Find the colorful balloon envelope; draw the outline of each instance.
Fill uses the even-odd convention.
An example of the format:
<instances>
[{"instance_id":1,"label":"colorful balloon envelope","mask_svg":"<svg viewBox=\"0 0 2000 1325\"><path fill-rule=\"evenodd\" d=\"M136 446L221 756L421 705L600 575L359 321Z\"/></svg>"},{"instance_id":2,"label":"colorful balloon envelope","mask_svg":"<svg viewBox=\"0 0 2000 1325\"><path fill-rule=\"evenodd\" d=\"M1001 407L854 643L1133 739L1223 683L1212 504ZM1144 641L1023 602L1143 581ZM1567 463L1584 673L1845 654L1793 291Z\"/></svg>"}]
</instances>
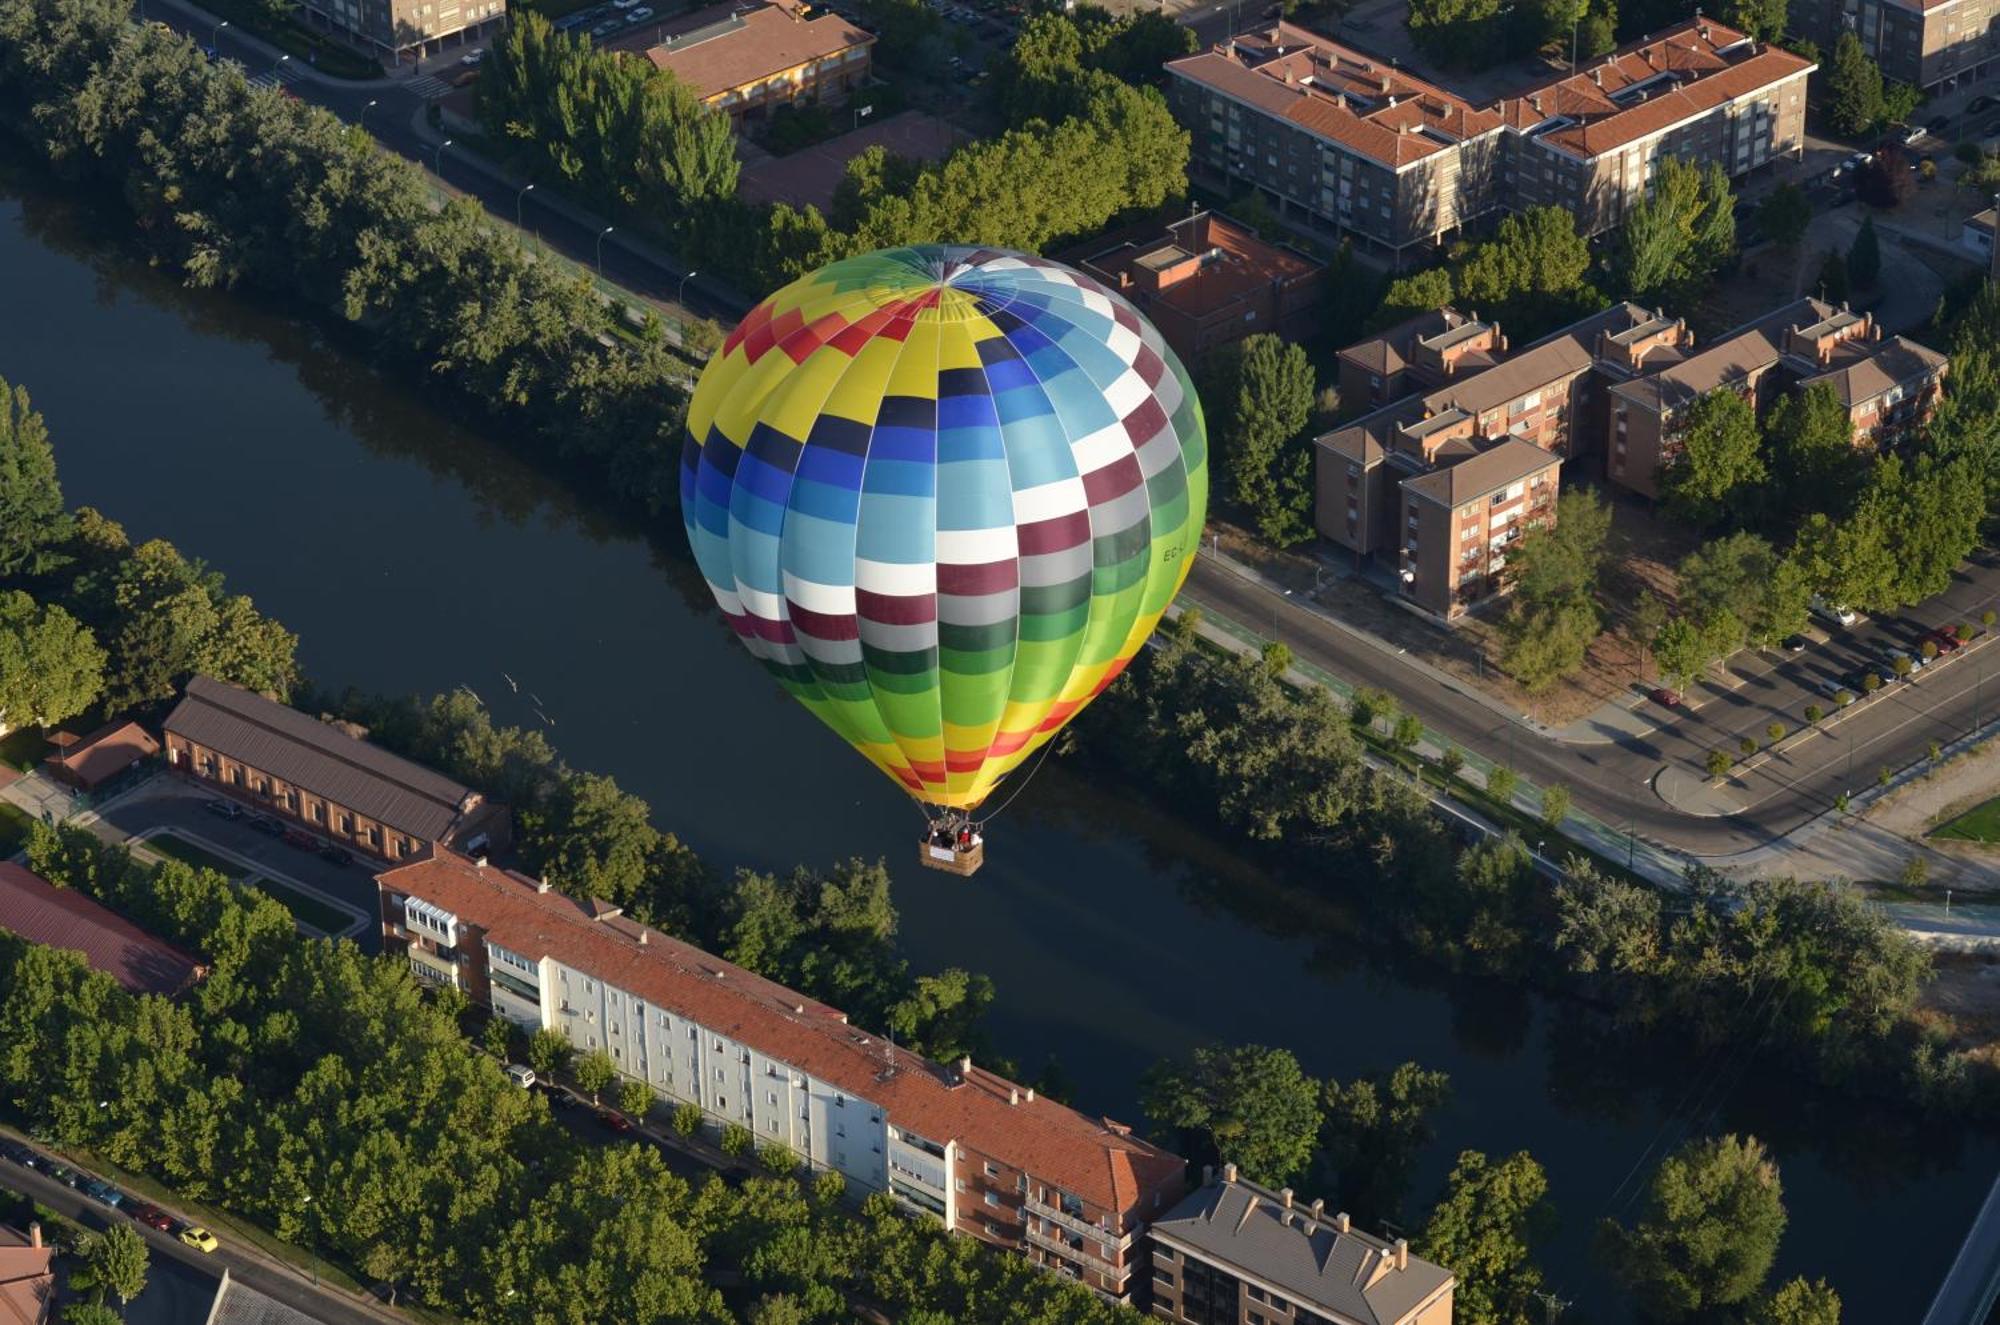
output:
<instances>
[{"instance_id":1,"label":"colorful balloon envelope","mask_svg":"<svg viewBox=\"0 0 2000 1325\"><path fill-rule=\"evenodd\" d=\"M1184 368L1153 327L1121 295L1058 263L999 249L921 245L842 260L786 286L749 313L704 370L690 405L682 471L683 518L699 565L730 625L787 690L920 802L970 812L1122 671L1151 632L1186 576L1199 546L1207 495L1207 451L1200 405Z\"/></svg>"}]
</instances>

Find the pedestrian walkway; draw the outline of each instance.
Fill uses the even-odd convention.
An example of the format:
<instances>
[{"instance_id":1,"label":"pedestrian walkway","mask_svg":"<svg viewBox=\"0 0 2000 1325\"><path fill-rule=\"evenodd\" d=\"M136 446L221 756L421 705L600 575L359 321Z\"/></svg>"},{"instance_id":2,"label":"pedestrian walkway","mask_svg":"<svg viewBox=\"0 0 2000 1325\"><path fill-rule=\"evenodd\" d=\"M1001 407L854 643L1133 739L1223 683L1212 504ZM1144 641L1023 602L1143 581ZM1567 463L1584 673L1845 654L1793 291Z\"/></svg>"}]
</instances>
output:
<instances>
[{"instance_id":1,"label":"pedestrian walkway","mask_svg":"<svg viewBox=\"0 0 2000 1325\"><path fill-rule=\"evenodd\" d=\"M288 86L305 81L305 74L295 62L288 59L278 64L272 69L246 76L246 80L251 86L264 89L282 86Z\"/></svg>"},{"instance_id":2,"label":"pedestrian walkway","mask_svg":"<svg viewBox=\"0 0 2000 1325\"><path fill-rule=\"evenodd\" d=\"M415 95L427 101L439 100L451 93L454 89L452 85L444 80L432 75L422 75L412 79L403 85Z\"/></svg>"}]
</instances>

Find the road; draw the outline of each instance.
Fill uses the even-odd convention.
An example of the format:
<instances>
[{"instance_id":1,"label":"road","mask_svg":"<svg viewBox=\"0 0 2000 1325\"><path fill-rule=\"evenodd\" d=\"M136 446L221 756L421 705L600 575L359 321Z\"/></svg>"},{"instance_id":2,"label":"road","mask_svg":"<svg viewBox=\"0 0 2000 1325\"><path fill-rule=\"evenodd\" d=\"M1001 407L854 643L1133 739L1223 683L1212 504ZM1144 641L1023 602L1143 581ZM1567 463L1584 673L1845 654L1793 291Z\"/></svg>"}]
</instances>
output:
<instances>
[{"instance_id":1,"label":"road","mask_svg":"<svg viewBox=\"0 0 2000 1325\"><path fill-rule=\"evenodd\" d=\"M2000 1178L1995 1183L1921 1325L1982 1325L2000 1298Z\"/></svg>"},{"instance_id":2,"label":"road","mask_svg":"<svg viewBox=\"0 0 2000 1325\"><path fill-rule=\"evenodd\" d=\"M1613 827L1703 858L1727 857L1774 843L1831 807L1843 791L1860 791L1884 764L1897 768L1920 756L1931 740L1947 741L2000 714L2000 701L1983 686L1988 667L2000 678L2000 648L1988 663L1977 654L1890 689L1832 729L1744 775L1735 813L1693 814L1669 804L1653 787L1663 768L1676 767L1698 774L1708 752L1778 719L1798 728L1811 676L1839 668L1880 640L1907 640L1926 628L1958 621L1966 600L1995 601L2000 585L1964 574L1944 598L1915 610L1904 622L1868 623L1803 657L1764 662L1734 690L1710 689L1690 710L1649 731L1606 730L1596 742L1563 742L1497 710L1459 685L1414 668L1394 648L1347 630L1205 556L1189 576L1184 599L1266 635L1282 637L1298 657L1359 685L1386 689L1436 733L1519 772L1528 782L1569 786L1578 806Z\"/></svg>"},{"instance_id":3,"label":"road","mask_svg":"<svg viewBox=\"0 0 2000 1325\"><path fill-rule=\"evenodd\" d=\"M284 1304L331 1325L374 1325L401 1319L371 1305L363 1305L331 1288L320 1286L224 1240L216 1252L207 1255L182 1245L176 1237L137 1224L39 1172L5 1161L0 1161L0 1181L87 1227L102 1228L115 1221L125 1222L146 1237L153 1261L171 1260L213 1279L226 1267L235 1279Z\"/></svg>"}]
</instances>

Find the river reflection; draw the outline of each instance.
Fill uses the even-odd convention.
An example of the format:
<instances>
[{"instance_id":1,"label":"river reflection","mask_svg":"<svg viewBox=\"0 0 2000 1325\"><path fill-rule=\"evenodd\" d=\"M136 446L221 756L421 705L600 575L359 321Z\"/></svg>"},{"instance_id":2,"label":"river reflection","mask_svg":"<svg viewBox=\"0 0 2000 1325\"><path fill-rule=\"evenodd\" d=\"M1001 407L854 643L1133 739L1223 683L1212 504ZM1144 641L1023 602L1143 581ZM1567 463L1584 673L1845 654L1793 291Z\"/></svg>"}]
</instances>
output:
<instances>
[{"instance_id":1,"label":"river reflection","mask_svg":"<svg viewBox=\"0 0 2000 1325\"><path fill-rule=\"evenodd\" d=\"M69 497L210 562L300 635L302 660L318 683L402 692L469 686L506 722L541 726L575 765L612 773L717 867L771 868L885 854L895 870L904 946L920 969L959 963L992 974L1000 994L992 1026L998 1046L1032 1072L1053 1052L1086 1107L1136 1121L1136 1078L1155 1059L1213 1039L1287 1045L1315 1075L1350 1076L1412 1059L1451 1072L1455 1090L1412 1194L1421 1209L1460 1149L1529 1150L1545 1163L1564 1224L1547 1260L1553 1288L1578 1302L1564 1322L1625 1318L1587 1246L1599 1216L1630 1213L1648 1163L1685 1136L1716 1129L1756 1132L1780 1159L1792 1217L1777 1273L1825 1275L1842 1291L1851 1321L1916 1320L2000 1163L1995 1141L1815 1094L1765 1071L1753 1052L1689 1057L1663 1041L1615 1034L1587 1009L1490 982L1450 977L1366 943L1349 907L1365 903L1371 879L1331 879L1294 889L1121 787L1096 785L1078 764L1052 759L1004 818L982 875L965 884L906 865L918 819L897 792L779 693L726 635L670 517L641 519L564 486L500 444L469 411L376 370L350 332L237 296L187 292L20 178L0 178L0 375L27 386L51 423Z\"/></svg>"}]
</instances>

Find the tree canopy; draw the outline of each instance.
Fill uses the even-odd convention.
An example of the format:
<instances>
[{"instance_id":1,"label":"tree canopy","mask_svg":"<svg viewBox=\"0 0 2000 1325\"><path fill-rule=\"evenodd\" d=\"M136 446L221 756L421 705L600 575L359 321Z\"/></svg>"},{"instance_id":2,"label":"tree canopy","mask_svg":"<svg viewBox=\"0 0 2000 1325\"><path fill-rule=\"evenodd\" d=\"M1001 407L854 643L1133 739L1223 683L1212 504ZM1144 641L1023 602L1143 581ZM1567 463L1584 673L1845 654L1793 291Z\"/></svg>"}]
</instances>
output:
<instances>
[{"instance_id":1,"label":"tree canopy","mask_svg":"<svg viewBox=\"0 0 2000 1325\"><path fill-rule=\"evenodd\" d=\"M1630 1229L1608 1220L1600 1232L1606 1258L1632 1289L1646 1313L1666 1320L1705 1320L1751 1299L1763 1286L1787 1221L1777 1169L1758 1140L1731 1135L1692 1142L1662 1162L1652 1181L1644 1215Z\"/></svg>"},{"instance_id":2,"label":"tree canopy","mask_svg":"<svg viewBox=\"0 0 2000 1325\"><path fill-rule=\"evenodd\" d=\"M1313 410L1316 379L1304 347L1261 332L1212 353L1203 373L1205 408L1215 446L1215 461L1223 502L1247 515L1263 538L1281 547L1313 538L1313 457L1305 432Z\"/></svg>"},{"instance_id":3,"label":"tree canopy","mask_svg":"<svg viewBox=\"0 0 2000 1325\"><path fill-rule=\"evenodd\" d=\"M1289 1051L1257 1045L1198 1047L1186 1063L1162 1062L1149 1071L1142 1084L1142 1106L1156 1127L1174 1132L1186 1156L1237 1164L1245 1177L1270 1186L1286 1186L1305 1172L1312 1158L1323 1119L1320 1090Z\"/></svg>"}]
</instances>

